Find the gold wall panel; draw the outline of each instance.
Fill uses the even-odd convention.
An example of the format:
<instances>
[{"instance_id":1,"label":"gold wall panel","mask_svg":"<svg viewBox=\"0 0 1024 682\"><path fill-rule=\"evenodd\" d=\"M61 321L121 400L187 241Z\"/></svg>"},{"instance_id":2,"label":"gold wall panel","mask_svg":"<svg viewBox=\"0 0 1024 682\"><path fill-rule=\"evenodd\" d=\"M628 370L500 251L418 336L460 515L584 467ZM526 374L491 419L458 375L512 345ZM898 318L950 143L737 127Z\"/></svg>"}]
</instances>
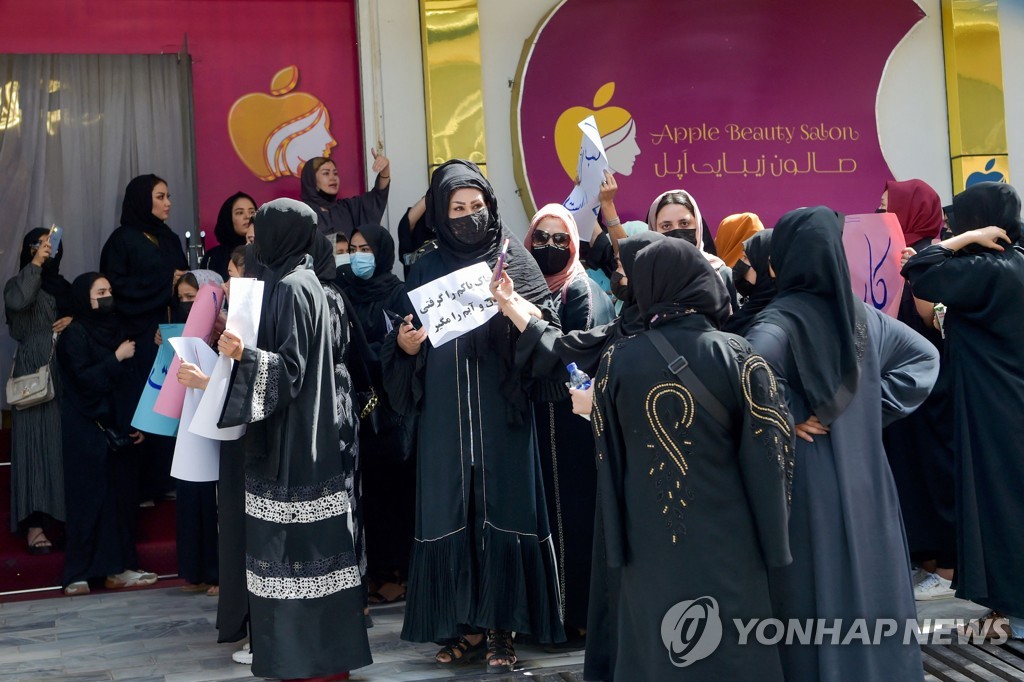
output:
<instances>
[{"instance_id":1,"label":"gold wall panel","mask_svg":"<svg viewBox=\"0 0 1024 682\"><path fill-rule=\"evenodd\" d=\"M1009 181L998 6L998 0L942 0L942 21L950 142L950 151L954 194L962 191L973 173L975 181L983 178Z\"/></svg>"},{"instance_id":2,"label":"gold wall panel","mask_svg":"<svg viewBox=\"0 0 1024 682\"><path fill-rule=\"evenodd\" d=\"M463 158L475 162L486 174L486 155L479 24L479 14L476 0L420 0L421 35L423 58L429 171L452 158Z\"/></svg>"}]
</instances>

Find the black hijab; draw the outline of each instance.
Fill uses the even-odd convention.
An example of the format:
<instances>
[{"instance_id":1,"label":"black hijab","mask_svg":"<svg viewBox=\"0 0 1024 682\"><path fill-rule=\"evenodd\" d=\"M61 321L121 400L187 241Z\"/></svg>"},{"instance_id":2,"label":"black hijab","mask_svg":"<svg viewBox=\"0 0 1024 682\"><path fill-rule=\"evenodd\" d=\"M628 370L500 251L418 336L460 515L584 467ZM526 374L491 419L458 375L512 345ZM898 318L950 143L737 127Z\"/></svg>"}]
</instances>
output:
<instances>
[{"instance_id":1,"label":"black hijab","mask_svg":"<svg viewBox=\"0 0 1024 682\"><path fill-rule=\"evenodd\" d=\"M389 232L380 225L365 224L356 228L353 232L361 234L373 251L375 262L374 275L369 279L358 278L349 270L338 269L338 282L347 295L354 301L358 302L357 310L362 324L369 337L376 340L378 336L383 337L384 323L384 307L399 293L404 290L404 283L392 272L395 262L395 243Z\"/></svg>"},{"instance_id":2,"label":"black hijab","mask_svg":"<svg viewBox=\"0 0 1024 682\"><path fill-rule=\"evenodd\" d=\"M313 267L318 279L324 284L333 284L337 273L334 256L335 250L334 245L329 238L325 235L317 233L313 238L309 253L313 260Z\"/></svg>"},{"instance_id":3,"label":"black hijab","mask_svg":"<svg viewBox=\"0 0 1024 682\"><path fill-rule=\"evenodd\" d=\"M628 280L633 270L637 254L644 248L667 238L664 234L652 231L646 231L618 242L620 263ZM617 323L618 329L622 336L632 335L642 332L645 328L643 317L637 304L632 284L628 282L623 299L623 305Z\"/></svg>"},{"instance_id":4,"label":"black hijab","mask_svg":"<svg viewBox=\"0 0 1024 682\"><path fill-rule=\"evenodd\" d=\"M64 249L63 242L58 246L56 255L46 260L42 266L41 288L56 299L57 317L63 317L72 314L73 307L71 295L71 285L59 271L59 266L63 256ZM19 268L22 269L31 262L34 255L32 248L42 237L49 233L48 229L40 227L30 230L23 240Z\"/></svg>"},{"instance_id":5,"label":"black hijab","mask_svg":"<svg viewBox=\"0 0 1024 682\"><path fill-rule=\"evenodd\" d=\"M268 319L266 313L271 309L268 304L279 281L304 263L314 244L314 238L317 234L317 217L312 208L297 200L285 198L279 198L261 205L254 217L254 251L262 266L261 278L264 282L264 319Z\"/></svg>"},{"instance_id":6,"label":"black hijab","mask_svg":"<svg viewBox=\"0 0 1024 682\"><path fill-rule=\"evenodd\" d=\"M434 276L440 276L478 262L485 262L490 269L496 265L503 239L510 240L504 268L513 280L517 294L540 307L551 304L551 293L537 263L518 238L505 227L500 219L494 190L474 163L464 160L451 160L438 167L432 175L430 187L425 196L425 224L438 235L438 254L445 271ZM462 337L469 357L480 357L497 354L501 364L499 392L505 397L508 407L507 418L510 423L521 423L529 411L529 398L522 382L521 370L515 366L515 347L519 334L504 315L497 315L482 326ZM449 226L448 209L451 194L461 188L475 188L482 192L489 217L485 239L479 244L470 246L456 239Z\"/></svg>"},{"instance_id":7,"label":"black hijab","mask_svg":"<svg viewBox=\"0 0 1024 682\"><path fill-rule=\"evenodd\" d=\"M214 232L219 245L229 252L235 248L246 243L245 235L239 235L235 232L233 218L233 210L235 202L243 198L249 200L256 208L257 202L246 193L240 191L229 197L224 203L219 210Z\"/></svg>"},{"instance_id":8,"label":"black hijab","mask_svg":"<svg viewBox=\"0 0 1024 682\"><path fill-rule=\"evenodd\" d=\"M165 181L153 174L140 175L130 181L126 188L122 206L120 225L135 228L155 235L164 230L171 230L160 219L153 214L152 193L156 185Z\"/></svg>"},{"instance_id":9,"label":"black hijab","mask_svg":"<svg viewBox=\"0 0 1024 682\"><path fill-rule=\"evenodd\" d=\"M954 234L958 235L970 230L991 226L996 226L1005 230L1012 244L1020 240L1022 235L1021 214L1021 197L1011 185L1000 182L983 182L971 186L953 198L952 215L948 221ZM987 250L972 244L969 249L976 253Z\"/></svg>"},{"instance_id":10,"label":"black hijab","mask_svg":"<svg viewBox=\"0 0 1024 682\"><path fill-rule=\"evenodd\" d=\"M652 328L682 315L697 314L704 315L715 328L720 329L728 317L730 310L729 298L720 278L704 256L695 246L679 239L668 239L649 246L636 254L629 283L633 289L641 314Z\"/></svg>"},{"instance_id":11,"label":"black hijab","mask_svg":"<svg viewBox=\"0 0 1024 682\"><path fill-rule=\"evenodd\" d=\"M821 206L799 209L785 214L774 228L769 257L776 274L777 296L758 316L756 321L775 324L782 328L789 339L800 382L813 414L824 424L831 424L848 406L859 385L861 361L867 341L866 311L862 302L853 294L848 267L842 243L843 217L831 209Z\"/></svg>"},{"instance_id":12,"label":"black hijab","mask_svg":"<svg viewBox=\"0 0 1024 682\"><path fill-rule=\"evenodd\" d=\"M99 272L89 272L78 276L71 285L71 297L74 322L82 326L92 341L97 344L112 351L117 349L120 344L125 340L126 336L118 320L118 316L112 311L106 312L92 308L90 292L93 285L98 279L106 277Z\"/></svg>"},{"instance_id":13,"label":"black hijab","mask_svg":"<svg viewBox=\"0 0 1024 682\"><path fill-rule=\"evenodd\" d=\"M769 273L769 263L771 239L773 230L761 230L749 238L744 243L744 254L757 276L753 291L742 306L724 326L723 330L740 335L745 335L758 315L774 298L777 292L775 284Z\"/></svg>"},{"instance_id":14,"label":"black hijab","mask_svg":"<svg viewBox=\"0 0 1024 682\"><path fill-rule=\"evenodd\" d=\"M496 196L491 185L474 163L464 160L451 160L440 166L433 173L430 187L425 196L425 224L438 235L440 254L450 272L483 260L491 269L495 266L504 238L510 239L505 269L514 282L516 292L524 298L534 303L549 297L550 293L547 283L535 261L521 241L505 227L499 215ZM473 188L481 190L490 218L486 239L477 245L470 246L455 238L448 225L448 206L452 193L461 188Z\"/></svg>"}]
</instances>

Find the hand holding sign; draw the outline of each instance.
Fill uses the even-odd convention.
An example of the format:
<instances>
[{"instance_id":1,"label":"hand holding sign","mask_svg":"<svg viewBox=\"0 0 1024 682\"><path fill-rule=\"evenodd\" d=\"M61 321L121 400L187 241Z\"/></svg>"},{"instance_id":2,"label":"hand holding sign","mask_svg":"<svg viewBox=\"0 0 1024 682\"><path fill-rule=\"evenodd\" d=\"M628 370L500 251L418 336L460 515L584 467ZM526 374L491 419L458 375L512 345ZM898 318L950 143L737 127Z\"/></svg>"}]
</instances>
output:
<instances>
[{"instance_id":1,"label":"hand holding sign","mask_svg":"<svg viewBox=\"0 0 1024 682\"><path fill-rule=\"evenodd\" d=\"M498 307L488 288L494 275L485 263L478 263L448 274L409 292L409 298L423 323L427 336L435 348L481 326L498 312ZM399 340L406 329L404 325L399 332Z\"/></svg>"}]
</instances>

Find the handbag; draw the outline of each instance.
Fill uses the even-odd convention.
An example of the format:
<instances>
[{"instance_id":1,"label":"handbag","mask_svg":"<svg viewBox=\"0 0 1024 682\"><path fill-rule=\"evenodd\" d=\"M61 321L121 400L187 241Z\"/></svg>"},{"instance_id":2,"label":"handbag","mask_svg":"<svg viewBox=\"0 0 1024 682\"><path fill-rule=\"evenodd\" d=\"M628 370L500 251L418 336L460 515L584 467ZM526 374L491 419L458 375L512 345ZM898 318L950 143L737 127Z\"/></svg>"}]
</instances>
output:
<instances>
[{"instance_id":1,"label":"handbag","mask_svg":"<svg viewBox=\"0 0 1024 682\"><path fill-rule=\"evenodd\" d=\"M121 435L111 428L105 427L96 420L96 425L104 434L108 447L112 451L118 451L133 445L135 441L128 435Z\"/></svg>"},{"instance_id":2,"label":"handbag","mask_svg":"<svg viewBox=\"0 0 1024 682\"><path fill-rule=\"evenodd\" d=\"M18 409L24 409L48 402L55 397L55 390L50 366L53 356L55 342L51 347L51 352L47 363L41 367L35 372L18 377L14 377L14 366L17 362L12 362L11 374L6 385L6 397L8 404Z\"/></svg>"}]
</instances>

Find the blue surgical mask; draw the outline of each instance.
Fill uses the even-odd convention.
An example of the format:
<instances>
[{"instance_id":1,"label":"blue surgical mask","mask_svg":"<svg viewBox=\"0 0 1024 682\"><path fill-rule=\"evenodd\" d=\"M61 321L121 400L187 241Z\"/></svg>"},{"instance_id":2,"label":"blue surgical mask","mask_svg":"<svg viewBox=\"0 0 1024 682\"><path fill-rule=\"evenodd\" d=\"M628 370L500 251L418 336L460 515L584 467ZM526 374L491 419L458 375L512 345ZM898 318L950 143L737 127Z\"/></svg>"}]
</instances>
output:
<instances>
[{"instance_id":1,"label":"blue surgical mask","mask_svg":"<svg viewBox=\"0 0 1024 682\"><path fill-rule=\"evenodd\" d=\"M367 253L355 253L350 255L350 263L354 275L362 279L367 280L373 276L375 268L375 255Z\"/></svg>"},{"instance_id":2,"label":"blue surgical mask","mask_svg":"<svg viewBox=\"0 0 1024 682\"><path fill-rule=\"evenodd\" d=\"M345 253L346 254L336 254L335 259L336 267L340 267L344 265L348 265L350 262L350 258L349 254Z\"/></svg>"}]
</instances>

